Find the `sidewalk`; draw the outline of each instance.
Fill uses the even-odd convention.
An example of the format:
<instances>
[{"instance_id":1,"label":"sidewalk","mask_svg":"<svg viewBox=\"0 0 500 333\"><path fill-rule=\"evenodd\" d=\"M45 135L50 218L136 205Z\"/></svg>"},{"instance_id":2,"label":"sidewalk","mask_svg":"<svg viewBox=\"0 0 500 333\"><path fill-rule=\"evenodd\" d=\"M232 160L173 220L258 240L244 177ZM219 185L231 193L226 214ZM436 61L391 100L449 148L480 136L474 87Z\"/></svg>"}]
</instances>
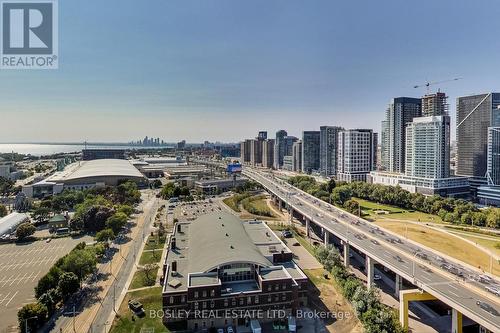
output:
<instances>
[{"instance_id":1,"label":"sidewalk","mask_svg":"<svg viewBox=\"0 0 500 333\"><path fill-rule=\"evenodd\" d=\"M130 232L127 236L132 240L120 246L118 252L114 254L110 262L102 265L97 270L104 274L109 273L110 275L107 279L98 281L94 286L101 289L94 299L88 301L83 305L84 310L73 319L72 317L60 317L58 321L63 320L61 324L62 332L74 332L74 328L78 332L88 332L98 313L103 307L103 301L111 292L116 293L116 289L114 290L113 285L117 276L127 272L120 272L123 265L126 261L125 259L129 256L131 250L135 251L133 254L134 262L137 258L136 252L137 250L137 240L142 239L142 244L146 234L144 228L146 223L151 216L151 212L155 206L156 198L149 193L143 193L143 201L138 208L143 210L141 214L137 216L135 220L136 224L132 228ZM119 248L115 243L113 248ZM88 304L93 301L93 304Z\"/></svg>"}]
</instances>

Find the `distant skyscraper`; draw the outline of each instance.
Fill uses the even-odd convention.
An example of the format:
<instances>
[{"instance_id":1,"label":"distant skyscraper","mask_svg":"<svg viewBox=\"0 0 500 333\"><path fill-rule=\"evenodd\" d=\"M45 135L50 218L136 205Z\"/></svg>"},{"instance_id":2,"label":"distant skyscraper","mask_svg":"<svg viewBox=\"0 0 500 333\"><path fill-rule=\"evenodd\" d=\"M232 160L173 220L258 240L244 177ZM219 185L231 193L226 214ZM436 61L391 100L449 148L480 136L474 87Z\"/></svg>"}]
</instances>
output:
<instances>
[{"instance_id":1,"label":"distant skyscraper","mask_svg":"<svg viewBox=\"0 0 500 333\"><path fill-rule=\"evenodd\" d=\"M336 175L337 165L337 148L338 132L343 129L342 127L332 126L320 126L320 173L324 176L331 176Z\"/></svg>"},{"instance_id":2,"label":"distant skyscraper","mask_svg":"<svg viewBox=\"0 0 500 333\"><path fill-rule=\"evenodd\" d=\"M302 171L302 140L301 142L300 140L293 143L292 151L293 163L293 171L300 172Z\"/></svg>"},{"instance_id":3,"label":"distant skyscraper","mask_svg":"<svg viewBox=\"0 0 500 333\"><path fill-rule=\"evenodd\" d=\"M280 130L276 132L275 146L274 149L274 162L273 164L275 169L279 169L282 167L283 163L283 158L285 155L285 146L284 139L287 135L287 132L284 130Z\"/></svg>"},{"instance_id":4,"label":"distant skyscraper","mask_svg":"<svg viewBox=\"0 0 500 333\"><path fill-rule=\"evenodd\" d=\"M263 140L262 159L262 166L266 168L271 168L273 167L274 157L274 150L275 140L273 139L269 139L264 141Z\"/></svg>"},{"instance_id":5,"label":"distant skyscraper","mask_svg":"<svg viewBox=\"0 0 500 333\"><path fill-rule=\"evenodd\" d=\"M264 141L258 138L254 139L251 139L250 148L250 164L254 166L260 166L262 165L262 161L263 143Z\"/></svg>"},{"instance_id":6,"label":"distant skyscraper","mask_svg":"<svg viewBox=\"0 0 500 333\"><path fill-rule=\"evenodd\" d=\"M258 139L265 140L267 139L267 131L259 131L258 135Z\"/></svg>"},{"instance_id":7,"label":"distant skyscraper","mask_svg":"<svg viewBox=\"0 0 500 333\"><path fill-rule=\"evenodd\" d=\"M488 131L488 142L487 165L487 180L489 185L496 185L500 186L500 127L490 127Z\"/></svg>"},{"instance_id":8,"label":"distant skyscraper","mask_svg":"<svg viewBox=\"0 0 500 333\"><path fill-rule=\"evenodd\" d=\"M406 169L405 173L407 176L429 178L437 179L450 177L450 118L445 114L440 116L433 116L414 118L412 122L406 128Z\"/></svg>"},{"instance_id":9,"label":"distant skyscraper","mask_svg":"<svg viewBox=\"0 0 500 333\"><path fill-rule=\"evenodd\" d=\"M436 92L438 93L428 94L422 97L422 117L433 116L437 116L448 115L448 110L447 97L445 93L441 92Z\"/></svg>"},{"instance_id":10,"label":"distant skyscraper","mask_svg":"<svg viewBox=\"0 0 500 333\"><path fill-rule=\"evenodd\" d=\"M460 175L485 179L487 168L487 157L488 127L496 127L500 126L500 109L497 108L500 104L500 93L486 93L488 94L475 95L457 98L457 105L456 109L457 115L457 129L456 133L457 137L457 158L456 173Z\"/></svg>"},{"instance_id":11,"label":"distant skyscraper","mask_svg":"<svg viewBox=\"0 0 500 333\"><path fill-rule=\"evenodd\" d=\"M305 173L309 173L319 170L320 153L319 149L320 143L320 131L303 131L302 140L302 171Z\"/></svg>"},{"instance_id":12,"label":"distant skyscraper","mask_svg":"<svg viewBox=\"0 0 500 333\"><path fill-rule=\"evenodd\" d=\"M382 120L381 133L381 147L380 158L381 156L380 166L381 170L387 170L389 167L390 154L389 149L390 151L389 130L389 122L388 120L384 120L383 122Z\"/></svg>"},{"instance_id":13,"label":"distant skyscraper","mask_svg":"<svg viewBox=\"0 0 500 333\"><path fill-rule=\"evenodd\" d=\"M383 156L384 162L389 164L381 166L387 171L399 173L404 173L405 169L405 137L406 133L405 128L413 119L422 115L422 102L420 98L399 97L392 100L386 112L386 119L383 125L385 131L383 135L382 145L383 143L382 151L388 155Z\"/></svg>"},{"instance_id":14,"label":"distant skyscraper","mask_svg":"<svg viewBox=\"0 0 500 333\"><path fill-rule=\"evenodd\" d=\"M240 146L241 158L241 163L250 163L251 159L251 139L246 139L245 141L241 142Z\"/></svg>"},{"instance_id":15,"label":"distant skyscraper","mask_svg":"<svg viewBox=\"0 0 500 333\"><path fill-rule=\"evenodd\" d=\"M354 181L366 181L367 175L376 168L376 153L378 141L376 133L369 129L351 129L338 132L338 158L337 179L341 181L351 182Z\"/></svg>"}]
</instances>

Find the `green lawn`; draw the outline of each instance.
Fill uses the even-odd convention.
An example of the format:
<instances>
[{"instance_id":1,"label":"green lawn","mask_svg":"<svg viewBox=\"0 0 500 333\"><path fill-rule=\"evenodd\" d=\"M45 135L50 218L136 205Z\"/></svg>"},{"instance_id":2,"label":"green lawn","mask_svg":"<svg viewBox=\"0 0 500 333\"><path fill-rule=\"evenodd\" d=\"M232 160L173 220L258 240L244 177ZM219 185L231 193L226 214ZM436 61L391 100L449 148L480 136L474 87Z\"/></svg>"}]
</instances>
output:
<instances>
[{"instance_id":1,"label":"green lawn","mask_svg":"<svg viewBox=\"0 0 500 333\"><path fill-rule=\"evenodd\" d=\"M170 332L163 324L161 318L151 316L151 313L162 309L162 287L154 287L156 288L147 289L129 293L128 292L118 310L118 314L114 322L110 332L113 333L140 333L142 329L152 329L156 333L166 333ZM137 300L143 304L145 313L145 317L141 318L134 316L135 321L132 319L133 315L131 310L128 307L128 299L133 299Z\"/></svg>"},{"instance_id":2,"label":"green lawn","mask_svg":"<svg viewBox=\"0 0 500 333\"><path fill-rule=\"evenodd\" d=\"M275 217L275 216L269 207L266 200L264 195L257 195L259 196L255 196L247 198L243 200L242 201L243 206L249 213L260 216L271 217Z\"/></svg>"},{"instance_id":3,"label":"green lawn","mask_svg":"<svg viewBox=\"0 0 500 333\"><path fill-rule=\"evenodd\" d=\"M149 236L149 237L145 245L144 250L161 249L163 249L166 239L166 236L162 236L159 240L157 235L153 235L155 236Z\"/></svg>"},{"instance_id":4,"label":"green lawn","mask_svg":"<svg viewBox=\"0 0 500 333\"><path fill-rule=\"evenodd\" d=\"M416 211L410 211L404 210L398 207L387 205L377 203L361 199L354 198L360 205L363 213L368 214L371 219L376 220L390 219L401 220L409 220L417 222L425 222L444 223L439 216ZM373 211L380 210L388 211L390 214L377 214Z\"/></svg>"},{"instance_id":5,"label":"green lawn","mask_svg":"<svg viewBox=\"0 0 500 333\"><path fill-rule=\"evenodd\" d=\"M162 249L157 249L159 250L144 252L142 254L139 263L139 265L144 265L148 264L159 263L161 259L162 253Z\"/></svg>"},{"instance_id":6,"label":"green lawn","mask_svg":"<svg viewBox=\"0 0 500 333\"><path fill-rule=\"evenodd\" d=\"M136 271L131 282L129 289L135 289L150 286L154 285L154 281L153 284L147 284L144 277L144 273L142 271L138 270L139 271Z\"/></svg>"}]
</instances>

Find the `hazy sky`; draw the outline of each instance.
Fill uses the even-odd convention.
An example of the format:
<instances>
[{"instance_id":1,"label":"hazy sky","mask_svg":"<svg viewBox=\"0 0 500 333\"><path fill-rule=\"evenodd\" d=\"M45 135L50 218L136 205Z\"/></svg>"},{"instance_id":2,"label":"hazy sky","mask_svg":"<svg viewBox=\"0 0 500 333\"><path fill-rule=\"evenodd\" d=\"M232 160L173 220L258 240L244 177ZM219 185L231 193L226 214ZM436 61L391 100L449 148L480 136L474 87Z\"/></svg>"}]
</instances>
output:
<instances>
[{"instance_id":1,"label":"hazy sky","mask_svg":"<svg viewBox=\"0 0 500 333\"><path fill-rule=\"evenodd\" d=\"M137 0L59 1L59 70L35 71L0 71L0 142L51 141L127 141L149 135L172 141L183 139L193 142L206 140L237 141L245 137L254 137L260 128L272 133L281 128L296 136L302 131L318 129L320 125L338 125L379 129L387 104L393 96L421 96L426 89L413 89L414 84L459 77L464 80L441 85L449 95L453 115L456 96L500 89L500 0L428 0L410 1L392 0L338 1L246 0L204 1Z\"/></svg>"}]
</instances>

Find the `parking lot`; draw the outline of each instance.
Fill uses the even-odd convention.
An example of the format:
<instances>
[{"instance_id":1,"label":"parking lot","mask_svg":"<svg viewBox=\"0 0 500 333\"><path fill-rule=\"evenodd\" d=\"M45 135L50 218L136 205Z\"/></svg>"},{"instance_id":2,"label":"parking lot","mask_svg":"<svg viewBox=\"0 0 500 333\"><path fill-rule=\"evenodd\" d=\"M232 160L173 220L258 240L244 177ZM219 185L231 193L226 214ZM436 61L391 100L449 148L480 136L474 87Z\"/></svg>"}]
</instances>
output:
<instances>
[{"instance_id":1,"label":"parking lot","mask_svg":"<svg viewBox=\"0 0 500 333\"><path fill-rule=\"evenodd\" d=\"M39 279L43 276L58 259L69 252L78 243L83 241L87 242L92 241L91 237L72 238L69 237L65 238L54 239L48 243L44 241L38 241L30 243L18 244L10 244L0 245L0 332L11 332L15 331L17 314L18 309L24 305L35 301L34 294L34 288Z\"/></svg>"}]
</instances>

